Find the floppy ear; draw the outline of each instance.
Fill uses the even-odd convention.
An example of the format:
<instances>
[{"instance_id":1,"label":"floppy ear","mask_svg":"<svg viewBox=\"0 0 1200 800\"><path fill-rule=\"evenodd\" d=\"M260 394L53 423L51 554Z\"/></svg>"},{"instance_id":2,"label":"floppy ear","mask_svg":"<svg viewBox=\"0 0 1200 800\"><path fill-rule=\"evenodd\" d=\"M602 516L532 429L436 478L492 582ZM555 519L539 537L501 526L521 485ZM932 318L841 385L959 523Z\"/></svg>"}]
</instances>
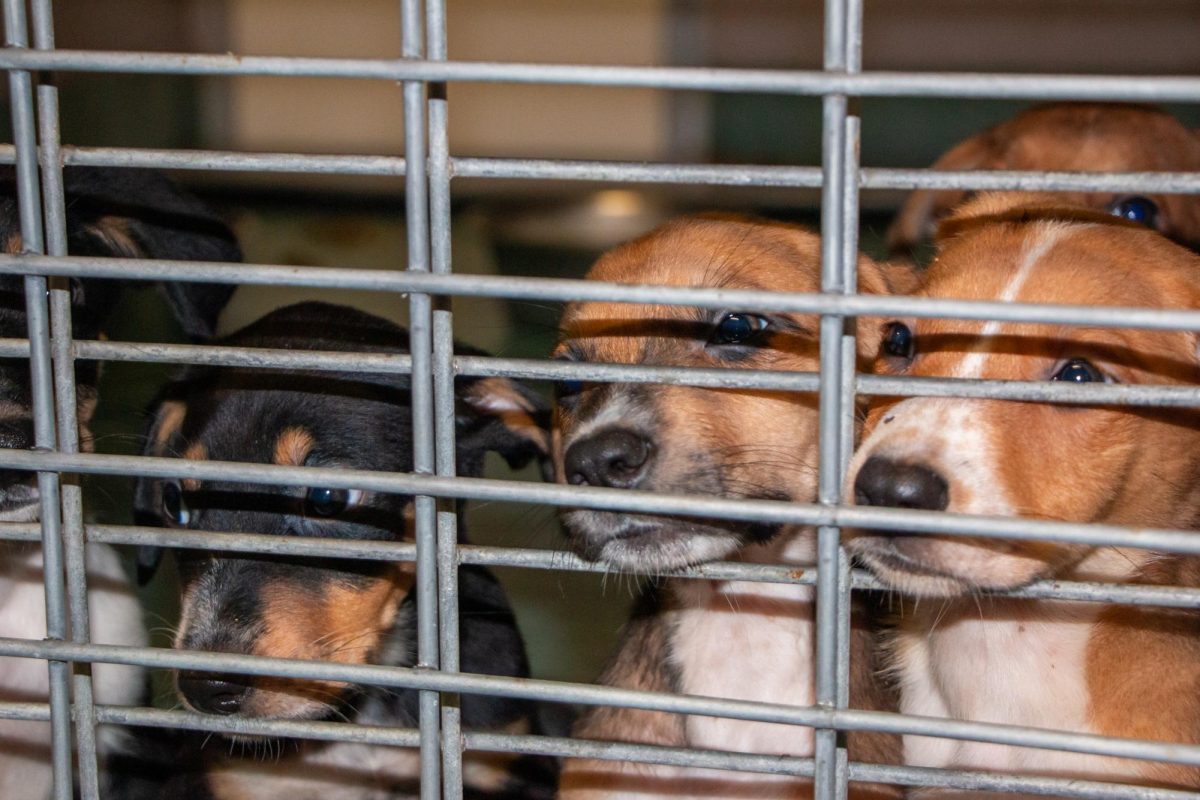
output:
<instances>
[{"instance_id":1,"label":"floppy ear","mask_svg":"<svg viewBox=\"0 0 1200 800\"><path fill-rule=\"evenodd\" d=\"M550 479L550 407L547 401L526 385L508 378L490 377L460 381L457 420L457 444L461 472L465 475L481 475L484 454L489 451L498 452L512 468L519 468L535 458L539 461L544 478Z\"/></svg>"},{"instance_id":2,"label":"floppy ear","mask_svg":"<svg viewBox=\"0 0 1200 800\"><path fill-rule=\"evenodd\" d=\"M897 262L877 262L865 256L860 256L858 268L859 288L862 293L881 295L904 295L913 293L919 285L919 274L911 264ZM884 319L869 316L860 318L857 327L857 345L860 369L868 371L879 349Z\"/></svg>"},{"instance_id":3,"label":"floppy ear","mask_svg":"<svg viewBox=\"0 0 1200 800\"><path fill-rule=\"evenodd\" d=\"M161 457L176 451L181 441L181 430L186 414L185 401L165 396L156 404L142 455ZM134 524L151 527L162 527L162 482L158 478L138 477L134 493ZM148 545L136 547L136 566L139 585L145 585L152 579L161 561L163 553L162 548Z\"/></svg>"},{"instance_id":4,"label":"floppy ear","mask_svg":"<svg viewBox=\"0 0 1200 800\"><path fill-rule=\"evenodd\" d=\"M149 170L71 167L64 172L73 234L72 253L171 260L241 262L242 255L233 232L212 209L156 171ZM233 285L169 282L160 283L175 316L188 336L198 341L213 337L218 316L235 289Z\"/></svg>"},{"instance_id":5,"label":"floppy ear","mask_svg":"<svg viewBox=\"0 0 1200 800\"><path fill-rule=\"evenodd\" d=\"M968 193L960 190L939 191L917 190L910 194L903 204L887 232L886 241L890 253L907 257L913 249L931 239L940 219L968 197ZM993 129L959 143L941 156L931 168L935 170L958 170L995 169L1000 167L1000 144Z\"/></svg>"}]
</instances>

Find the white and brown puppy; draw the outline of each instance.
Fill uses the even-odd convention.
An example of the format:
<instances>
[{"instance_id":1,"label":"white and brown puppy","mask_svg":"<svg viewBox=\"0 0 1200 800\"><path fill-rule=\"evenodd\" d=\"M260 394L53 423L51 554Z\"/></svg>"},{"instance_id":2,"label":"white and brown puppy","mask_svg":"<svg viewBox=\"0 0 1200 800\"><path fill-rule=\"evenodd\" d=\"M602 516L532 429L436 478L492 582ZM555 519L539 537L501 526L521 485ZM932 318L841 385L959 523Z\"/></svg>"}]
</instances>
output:
<instances>
[{"instance_id":1,"label":"white and brown puppy","mask_svg":"<svg viewBox=\"0 0 1200 800\"><path fill-rule=\"evenodd\" d=\"M1160 171L1200 172L1200 136L1167 113L1147 106L1093 103L1062 103L1035 107L956 145L933 164L935 170L1020 170L1103 172ZM1085 206L1144 224L1193 249L1200 249L1200 199L1193 195L1086 193L1043 194L1041 203L1054 201ZM964 191L921 191L913 192L903 204L886 237L892 253L906 254L931 239L939 221L972 195Z\"/></svg>"},{"instance_id":2,"label":"white and brown puppy","mask_svg":"<svg viewBox=\"0 0 1200 800\"><path fill-rule=\"evenodd\" d=\"M890 651L904 713L1197 744L1200 737L1200 612L1186 610L988 597L990 591L1016 588L1042 578L1200 587L1200 560L1117 547L871 531L851 539L849 547L882 581L909 597L930 598L905 609ZM1200 415L1195 409L1102 407L951 398L882 398L872 403L847 480L846 494L856 504L1192 530L1200 523ZM943 224L941 247L919 295L937 298L1192 309L1200 305L1200 257L1145 228L1089 209L1034 205L1035 197L981 196ZM1121 330L994 322L901 319L885 323L878 372L969 379L1195 385L1200 375L1196 332ZM1200 788L1200 770L1191 767L924 737L905 737L905 760L914 765ZM981 796L928 790L918 795Z\"/></svg>"},{"instance_id":3,"label":"white and brown puppy","mask_svg":"<svg viewBox=\"0 0 1200 800\"><path fill-rule=\"evenodd\" d=\"M563 483L721 497L813 501L816 494L818 422L816 394L649 385L563 383L560 388L554 433L557 476ZM807 706L813 704L814 598L811 586L670 579L642 605L600 682L614 686ZM814 316L588 302L569 305L564 313L556 357L581 362L810 371L818 369L818 319ZM805 292L819 292L820 240L797 226L741 219L689 218L672 222L603 256L590 271L589 279L627 283ZM815 564L815 534L811 528L769 526L722 520L571 510L563 518L574 550L617 570L650 573L723 559L776 564ZM811 783L797 778L574 759L565 765L560 793L562 798L789 798L811 796ZM807 757L813 753L813 731L779 725L611 708L591 711L574 730L578 737ZM869 626L856 616L852 705L878 707L889 703L876 685ZM888 293L913 282L909 269L878 264L864 258L859 261L860 289L872 293ZM855 733L849 738L852 759L890 763L900 756L896 738ZM853 785L854 798L898 797L891 787ZM863 342L864 357L878 346L878 340Z\"/></svg>"}]
</instances>

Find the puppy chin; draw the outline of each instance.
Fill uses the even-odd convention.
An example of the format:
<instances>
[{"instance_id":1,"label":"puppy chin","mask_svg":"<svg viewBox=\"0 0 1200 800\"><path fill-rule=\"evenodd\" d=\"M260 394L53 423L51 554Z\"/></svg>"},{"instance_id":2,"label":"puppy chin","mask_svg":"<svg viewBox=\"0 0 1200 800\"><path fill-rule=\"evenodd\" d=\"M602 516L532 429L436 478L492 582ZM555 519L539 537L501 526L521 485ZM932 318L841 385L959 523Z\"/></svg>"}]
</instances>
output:
<instances>
[{"instance_id":1,"label":"puppy chin","mask_svg":"<svg viewBox=\"0 0 1200 800\"><path fill-rule=\"evenodd\" d=\"M562 517L572 549L585 560L603 563L625 572L656 573L723 559L734 553L745 543L746 537L738 532L690 520L619 514L586 510L564 512Z\"/></svg>"},{"instance_id":2,"label":"puppy chin","mask_svg":"<svg viewBox=\"0 0 1200 800\"><path fill-rule=\"evenodd\" d=\"M1041 577L1047 567L1045 562L1005 551L1002 547L912 535L888 536L869 535L853 537L847 544L848 551L860 559L869 570L889 587L911 596L948 598L989 591L1003 591L1019 588Z\"/></svg>"}]
</instances>

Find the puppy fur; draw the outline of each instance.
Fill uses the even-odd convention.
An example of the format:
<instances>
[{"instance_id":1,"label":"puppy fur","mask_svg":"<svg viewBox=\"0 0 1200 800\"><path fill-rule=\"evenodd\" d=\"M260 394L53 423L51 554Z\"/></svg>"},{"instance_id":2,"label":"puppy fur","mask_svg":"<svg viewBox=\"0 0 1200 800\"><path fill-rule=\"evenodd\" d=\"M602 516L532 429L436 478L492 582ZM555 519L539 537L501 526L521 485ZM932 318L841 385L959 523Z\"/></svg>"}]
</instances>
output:
<instances>
[{"instance_id":1,"label":"puppy fur","mask_svg":"<svg viewBox=\"0 0 1200 800\"><path fill-rule=\"evenodd\" d=\"M1142 171L1200 171L1200 136L1163 111L1148 106L1094 103L1058 103L1034 108L956 145L933 164L935 170L1013 170L1111 172ZM886 236L891 253L905 256L931 239L938 223L973 194L962 191L919 191L913 192L904 203ZM1151 194L1146 197L1158 207L1153 227L1168 237L1192 249L1200 249L1200 200L1190 195ZM1046 193L1038 202L1080 205L1107 212L1128 196L1109 193Z\"/></svg>"},{"instance_id":2,"label":"puppy fur","mask_svg":"<svg viewBox=\"0 0 1200 800\"><path fill-rule=\"evenodd\" d=\"M240 254L231 232L208 208L157 173L148 171L69 167L64 169L68 254L88 256L238 261ZM145 645L146 639L140 607L115 551L94 543L86 548L92 640L106 644ZM40 640L46 636L43 566L40 547L0 542L0 636ZM46 797L51 787L49 724L0 720L0 797ZM0 359L0 447L25 450L34 446L29 365L26 359ZM166 291L182 328L196 339L211 334L217 316L232 288L202 284L177 284ZM88 279L70 281L73 334L78 339L97 339L119 291L118 282ZM33 660L0 658L0 701L46 702L49 689L45 664ZM94 697L101 704L131 705L141 701L146 690L142 669L100 663L93 668ZM0 470L0 522L36 521L40 510L34 474ZM24 252L13 168L0 166L0 246L9 255ZM23 279L0 276L0 338L27 338ZM76 364L78 422L83 449L92 448L87 426L97 404L98 364L79 360ZM106 763L118 745L113 732L102 728L101 753Z\"/></svg>"},{"instance_id":3,"label":"puppy fur","mask_svg":"<svg viewBox=\"0 0 1200 800\"><path fill-rule=\"evenodd\" d=\"M891 665L902 688L902 712L1194 744L1200 743L1200 638L1200 615L1194 610L1011 599L987 595L1043 579L1196 586L1200 568L1195 557L1092 545L863 531L848 546L879 578L905 596L932 598L905 605L891 648ZM882 398L873 400L845 487L848 501L865 502L863 476L873 467L893 479L916 466L940 476L946 492L921 508L943 507L950 512L1194 530L1200 522L1200 417L1194 409L1053 405L982 399ZM1039 204L1037 197L1005 195L981 196L944 225L940 251L919 294L926 297L1189 309L1200 306L1200 257L1139 226L1084 208ZM876 370L889 374L996 380L1063 380L1066 368L1078 374L1080 358L1093 365L1093 378L1128 384L1196 385L1200 339L1192 332L1091 329L1056 325L944 320L895 320L911 331L911 354L881 353ZM1200 770L1192 767L912 736L905 738L905 762L914 765L1124 782L1194 789L1200 786ZM984 795L928 789L913 796L980 797ZM909 505L898 497L875 505Z\"/></svg>"},{"instance_id":4,"label":"puppy fur","mask_svg":"<svg viewBox=\"0 0 1200 800\"><path fill-rule=\"evenodd\" d=\"M182 610L175 645L183 649L411 667L416 657L413 564L210 552L177 552L182 585ZM412 472L411 408L407 376L346 373L274 372L224 368L191 370L166 391L149 438L148 454L189 459ZM412 498L367 492L244 485L227 481L170 481L143 479L137 489L138 516L148 523L196 530L398 541L408 538ZM382 800L415 795L419 761L413 750L344 743L297 742L269 743L240 739L252 749L282 754L265 760L226 756L223 744L205 751L200 776L182 776L162 795L218 799L319 798L323 800ZM418 693L339 683L183 672L175 675L178 695L184 706L207 713L294 720L337 719L359 724L405 727L416 724ZM480 475L484 453L495 450L515 465L546 454L548 413L544 401L516 382L493 378L461 381L457 432L459 475ZM345 307L306 302L274 312L224 341L232 346L407 353L407 332L386 321ZM529 674L523 644L503 590L487 570L463 567L460 573L461 670L524 677ZM471 798L550 797L555 772L545 760L467 754L464 773ZM464 695L460 703L466 728L535 732L535 705L524 701Z\"/></svg>"},{"instance_id":5,"label":"puppy fur","mask_svg":"<svg viewBox=\"0 0 1200 800\"><path fill-rule=\"evenodd\" d=\"M640 474L618 470L607 483L633 489L723 497L813 501L816 492L817 400L814 394L623 384L585 384L562 389L554 424L554 458L559 482L605 484L590 454L597 442L637 442ZM599 682L614 686L804 705L813 704L813 591L811 587L671 579L645 598ZM785 314L757 315L683 307L586 302L566 307L555 357L582 362L812 371L818 368L818 318ZM624 283L808 292L819 291L820 244L816 235L792 225L735 218L696 217L678 220L602 256L589 273L589 279ZM764 526L733 521L570 510L562 515L572 547L583 556L618 569L648 573L721 559L807 566L815 562L815 533L809 528ZM795 778L569 759L564 768L560 798L656 797L771 798L812 796L810 783ZM592 710L575 727L578 737L772 754L812 755L812 731L785 726L611 708ZM886 708L890 698L875 679L869 620L855 613L853 705ZM908 268L859 261L860 289L873 294L903 290L913 281ZM851 758L892 764L899 758L898 741L885 735L850 735ZM857 798L897 796L891 787L854 785L850 793ZM744 342L725 342L729 315L740 318L732 328L753 331ZM864 355L873 353L878 341L862 341Z\"/></svg>"}]
</instances>

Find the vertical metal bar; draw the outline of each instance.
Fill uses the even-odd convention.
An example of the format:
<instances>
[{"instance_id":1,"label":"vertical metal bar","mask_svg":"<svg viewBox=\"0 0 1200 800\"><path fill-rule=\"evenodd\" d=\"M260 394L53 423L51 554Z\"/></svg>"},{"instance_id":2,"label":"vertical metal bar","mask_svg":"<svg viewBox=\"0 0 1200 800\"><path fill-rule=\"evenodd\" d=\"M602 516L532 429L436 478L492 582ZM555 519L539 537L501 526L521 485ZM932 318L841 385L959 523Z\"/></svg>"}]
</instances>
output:
<instances>
[{"instance_id":1,"label":"vertical metal bar","mask_svg":"<svg viewBox=\"0 0 1200 800\"><path fill-rule=\"evenodd\" d=\"M28 71L12 70L9 75L18 196L23 252L44 253L33 100L32 78ZM46 296L47 283L44 277L28 276L24 282L28 330L35 447L52 451L57 445L49 324ZM58 473L38 473L42 538L47 640L66 640L68 622L61 533L61 499ZM48 665L53 793L54 800L71 800L73 794L70 691L71 664L61 661L50 661ZM29 45L24 0L4 0L5 39L8 47L27 49Z\"/></svg>"},{"instance_id":2,"label":"vertical metal bar","mask_svg":"<svg viewBox=\"0 0 1200 800\"><path fill-rule=\"evenodd\" d=\"M429 161L428 166L432 272L447 273L452 271L451 243L450 157L449 153L447 89L445 84L431 84L428 89ZM436 438L436 473L440 476L453 476L456 471L456 429L453 315L448 298L434 304L432 312L434 405ZM456 503L448 498L439 501L437 519L440 669L445 672L459 672L458 532ZM458 695L443 695L441 708L442 772L442 794L445 800L461 800L463 795L461 715ZM445 0L426 0L426 24L427 56L428 60L446 60L447 42Z\"/></svg>"},{"instance_id":3,"label":"vertical metal bar","mask_svg":"<svg viewBox=\"0 0 1200 800\"><path fill-rule=\"evenodd\" d=\"M842 292L856 294L860 217L859 193L860 179L861 121L855 101L847 106L844 120L842 218ZM844 320L841 342L841 367L839 448L840 454L837 475L838 487L843 485L856 441L857 328L858 318ZM850 559L839 541L838 568L836 650L836 706L843 709L849 706L851 614L852 609ZM863 0L846 0L843 45L845 49L844 65L848 74L861 71L862 53ZM834 781L837 797L842 800L848 797L849 751L843 746L837 749Z\"/></svg>"},{"instance_id":4,"label":"vertical metal bar","mask_svg":"<svg viewBox=\"0 0 1200 800\"><path fill-rule=\"evenodd\" d=\"M71 310L71 288L64 279L52 279L50 283L50 318L59 452L76 453L80 451ZM47 254L67 255L67 238L64 184L60 156L59 104L57 86L43 79L37 88L39 139ZM90 642L90 627L81 487L75 478L63 481L60 488L62 507L62 530L71 641L81 643ZM72 676L74 721L80 795L85 800L99 800L99 768L91 668L76 667ZM33 45L38 50L54 49L53 13L51 0L32 0Z\"/></svg>"},{"instance_id":5,"label":"vertical metal bar","mask_svg":"<svg viewBox=\"0 0 1200 800\"><path fill-rule=\"evenodd\" d=\"M846 95L826 95L823 99L823 175L821 217L822 249L822 291L829 293L846 292L846 179L845 168L847 101ZM846 326L842 316L822 315L820 340L819 457L818 502L836 506L841 495L841 469L844 456L843 429L843 367ZM821 706L836 707L839 697L839 652L844 652L841 584L843 554L840 547L840 531L835 525L818 528L818 570L816 622L816 701ZM817 729L815 736L814 797L818 800L833 800L845 794L845 753L839 754L838 733L832 729ZM830 73L846 70L847 0L825 0L824 69Z\"/></svg>"},{"instance_id":6,"label":"vertical metal bar","mask_svg":"<svg viewBox=\"0 0 1200 800\"><path fill-rule=\"evenodd\" d=\"M425 85L417 80L403 83L406 172L406 218L408 249L408 270L429 271L430 233L428 221L428 192L426 154ZM432 303L429 294L414 293L410 298L410 346L412 358L411 388L414 443L414 472L433 475L436 466L432 371ZM418 666L430 669L439 669L439 603L437 549L437 506L433 496L417 496L414 501L417 556ZM419 701L421 800L437 800L440 796L440 698L437 692L421 691ZM402 28L402 57L419 60L424 54L424 28L421 0L401 0Z\"/></svg>"}]
</instances>

